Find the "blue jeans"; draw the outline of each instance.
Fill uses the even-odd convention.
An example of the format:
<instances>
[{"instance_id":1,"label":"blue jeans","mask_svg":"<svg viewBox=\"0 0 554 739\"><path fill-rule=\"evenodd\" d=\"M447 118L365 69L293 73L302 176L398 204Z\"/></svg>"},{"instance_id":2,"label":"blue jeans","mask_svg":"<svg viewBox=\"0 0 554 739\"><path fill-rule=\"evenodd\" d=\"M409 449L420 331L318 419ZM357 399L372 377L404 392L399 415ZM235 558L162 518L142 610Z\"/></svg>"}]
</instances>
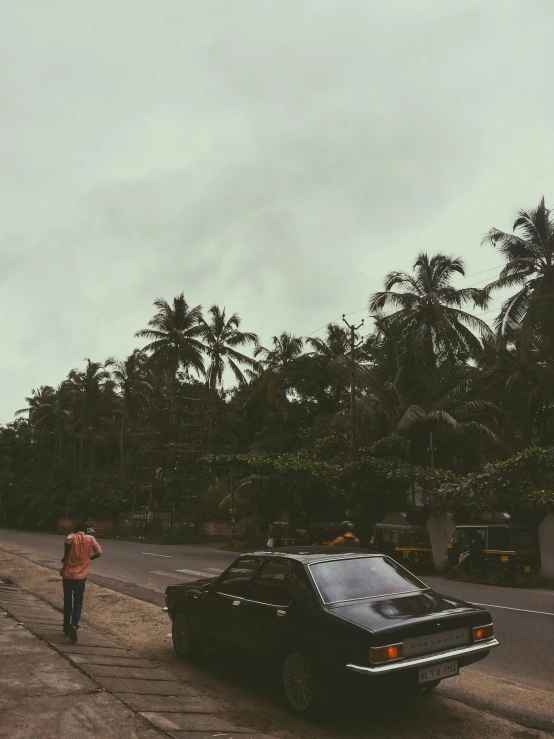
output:
<instances>
[{"instance_id":1,"label":"blue jeans","mask_svg":"<svg viewBox=\"0 0 554 739\"><path fill-rule=\"evenodd\" d=\"M78 628L80 618L82 612L86 578L77 580L63 579L63 584L64 604L63 613L64 617L63 624L64 629L68 629L72 626Z\"/></svg>"}]
</instances>

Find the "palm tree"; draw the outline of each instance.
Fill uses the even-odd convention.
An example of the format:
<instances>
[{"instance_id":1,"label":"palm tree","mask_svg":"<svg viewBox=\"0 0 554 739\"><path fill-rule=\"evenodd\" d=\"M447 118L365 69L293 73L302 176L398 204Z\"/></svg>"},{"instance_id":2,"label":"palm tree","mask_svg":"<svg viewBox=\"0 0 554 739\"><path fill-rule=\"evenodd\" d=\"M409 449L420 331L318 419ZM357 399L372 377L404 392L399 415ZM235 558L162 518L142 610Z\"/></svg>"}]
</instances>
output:
<instances>
[{"instance_id":1,"label":"palm tree","mask_svg":"<svg viewBox=\"0 0 554 739\"><path fill-rule=\"evenodd\" d=\"M258 363L252 358L236 349L252 343L257 350L259 343L259 338L255 333L240 331L241 318L235 313L227 318L225 308L221 310L216 304L209 309L210 320L201 320L202 332L205 348L210 360L206 373L208 384L211 390L215 391L222 380L224 370L226 366L231 369L239 385L245 384L246 379L239 365L244 365L250 368L256 368Z\"/></svg>"},{"instance_id":2,"label":"palm tree","mask_svg":"<svg viewBox=\"0 0 554 739\"><path fill-rule=\"evenodd\" d=\"M192 367L199 375L205 371L202 353L205 348L199 339L203 330L201 305L190 308L183 293L174 298L172 305L162 299L157 299L154 303L158 312L148 321L148 328L138 331L134 336L149 339L150 343L145 346L143 350L150 353L149 362L158 369L168 371L170 375L170 407L169 420L171 425L174 420L178 381L178 372L182 368L188 373Z\"/></svg>"},{"instance_id":3,"label":"palm tree","mask_svg":"<svg viewBox=\"0 0 554 739\"><path fill-rule=\"evenodd\" d=\"M481 344L474 331L486 336L490 334L490 329L484 321L461 309L468 303L485 307L488 292L471 287L457 289L450 284L455 274L465 275L463 260L438 253L431 258L425 253L420 253L414 265L414 276L401 271L390 272L385 279L385 291L376 293L369 298L369 309L371 313L376 313L383 327L393 329L402 340L409 340L421 363L434 367L439 354L444 353L450 357L473 355L480 351ZM383 310L392 307L394 312L384 315ZM398 292L392 289L396 287L403 288Z\"/></svg>"},{"instance_id":4,"label":"palm tree","mask_svg":"<svg viewBox=\"0 0 554 739\"><path fill-rule=\"evenodd\" d=\"M243 365L254 370L259 363L255 360L237 349L252 343L256 348L260 345L258 337L255 333L240 331L241 318L235 313L228 318L224 307L222 311L216 304L209 309L209 320L202 319L201 323L204 345L209 358L209 365L206 371L207 381L210 391L211 404L210 415L209 442L210 448L212 438L215 413L215 401L218 387L222 381L224 371L227 366L232 372L239 385L246 384L246 379L239 365Z\"/></svg>"},{"instance_id":5,"label":"palm tree","mask_svg":"<svg viewBox=\"0 0 554 739\"><path fill-rule=\"evenodd\" d=\"M541 361L541 348L532 346L522 355L518 348L504 337L496 336L485 342L482 354L478 359L476 371L479 394L492 400L504 409L505 414L504 431L506 443L518 447L528 446L536 440L548 444L550 440L549 433L551 410L554 397L554 368L551 362Z\"/></svg>"},{"instance_id":6,"label":"palm tree","mask_svg":"<svg viewBox=\"0 0 554 739\"><path fill-rule=\"evenodd\" d=\"M37 427L45 423L49 419L51 407L53 408L55 392L53 387L49 386L40 386L38 390L33 389L31 396L25 398L28 407L17 410L15 416L26 414L30 424Z\"/></svg>"},{"instance_id":7,"label":"palm tree","mask_svg":"<svg viewBox=\"0 0 554 739\"><path fill-rule=\"evenodd\" d=\"M268 349L261 346L257 347L254 354L255 358L261 356L260 366L265 370L262 380L267 386L268 393L272 401L278 403L287 401L286 393L288 381L287 375L295 360L301 356L304 348L304 340L287 332L283 332L278 336L272 336L272 348Z\"/></svg>"},{"instance_id":8,"label":"palm tree","mask_svg":"<svg viewBox=\"0 0 554 739\"><path fill-rule=\"evenodd\" d=\"M278 336L272 336L272 342L273 348L269 349L259 346L255 352L255 357L262 356L261 364L267 369L275 371L282 371L295 359L301 355L304 347L304 340L287 332L283 332Z\"/></svg>"},{"instance_id":9,"label":"palm tree","mask_svg":"<svg viewBox=\"0 0 554 739\"><path fill-rule=\"evenodd\" d=\"M63 383L56 389L50 386L42 386L37 390L33 390L31 396L26 398L27 407L16 411L16 416L27 413L29 422L36 430L38 434L50 434L54 436L54 443L53 462L56 463L56 454L57 450L61 460L63 432L67 425L70 415L70 411L68 407L68 393Z\"/></svg>"},{"instance_id":10,"label":"palm tree","mask_svg":"<svg viewBox=\"0 0 554 739\"><path fill-rule=\"evenodd\" d=\"M498 448L503 445L495 430L496 420L502 416L502 410L496 403L479 397L472 374L472 368L461 364L452 364L446 359L431 375L418 378L416 389L407 389L402 371L394 373L392 365L386 358L382 366L363 367L366 376L361 389L358 405L361 418L369 421L377 431L377 439L392 434L399 434L420 447L420 454L428 441L427 451L430 455L431 466L434 466L435 441L432 435L440 429L443 439L454 436L464 437L471 443L480 447L484 444Z\"/></svg>"},{"instance_id":11,"label":"palm tree","mask_svg":"<svg viewBox=\"0 0 554 739\"><path fill-rule=\"evenodd\" d=\"M99 425L103 412L106 406L106 395L107 385L111 380L109 372L105 368L104 364L95 362L86 357L86 366L84 372L77 369L71 370L66 381L66 386L73 396L75 411L80 421L79 477L82 475L83 463L83 451L85 432L91 430L90 461L90 469L92 470L94 459L95 428Z\"/></svg>"},{"instance_id":12,"label":"palm tree","mask_svg":"<svg viewBox=\"0 0 554 739\"><path fill-rule=\"evenodd\" d=\"M317 337L308 337L305 343L312 348L315 355L322 356L332 360L346 355L350 350L350 335L346 328L334 323L329 323L326 327L326 334L324 339Z\"/></svg>"},{"instance_id":13,"label":"palm tree","mask_svg":"<svg viewBox=\"0 0 554 739\"><path fill-rule=\"evenodd\" d=\"M533 334L539 337L550 354L554 347L554 322L552 318L554 311L554 219L545 205L544 196L535 209L518 211L511 235L493 227L485 236L482 242L489 243L500 252L507 262L498 278L487 287L489 293L494 290L518 286L518 292L504 301L496 321L497 333L510 339L519 333L520 347L523 352L528 350Z\"/></svg>"},{"instance_id":14,"label":"palm tree","mask_svg":"<svg viewBox=\"0 0 554 739\"><path fill-rule=\"evenodd\" d=\"M119 400L121 407L120 453L121 463L121 469L123 469L124 457L124 445L127 421L136 417L138 411L146 399L148 393L152 391L152 387L146 379L146 356L142 350L136 349L123 361L112 357L107 360L106 365L111 371L111 375L115 385L119 392Z\"/></svg>"}]
</instances>

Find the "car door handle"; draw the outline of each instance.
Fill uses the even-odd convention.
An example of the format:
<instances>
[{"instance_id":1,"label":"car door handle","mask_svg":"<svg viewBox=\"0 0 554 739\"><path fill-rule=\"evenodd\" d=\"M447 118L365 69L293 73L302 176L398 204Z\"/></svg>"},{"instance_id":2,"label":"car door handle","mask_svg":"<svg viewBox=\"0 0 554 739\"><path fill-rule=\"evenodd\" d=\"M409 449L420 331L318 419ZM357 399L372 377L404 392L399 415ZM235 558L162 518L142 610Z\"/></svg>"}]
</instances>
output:
<instances>
[{"instance_id":1,"label":"car door handle","mask_svg":"<svg viewBox=\"0 0 554 739\"><path fill-rule=\"evenodd\" d=\"M277 610L277 614L276 612L277 617L282 618L286 617L287 613L286 610Z\"/></svg>"},{"instance_id":2,"label":"car door handle","mask_svg":"<svg viewBox=\"0 0 554 739\"><path fill-rule=\"evenodd\" d=\"M241 602L240 600L234 600L232 604L233 608L238 608L240 606Z\"/></svg>"}]
</instances>

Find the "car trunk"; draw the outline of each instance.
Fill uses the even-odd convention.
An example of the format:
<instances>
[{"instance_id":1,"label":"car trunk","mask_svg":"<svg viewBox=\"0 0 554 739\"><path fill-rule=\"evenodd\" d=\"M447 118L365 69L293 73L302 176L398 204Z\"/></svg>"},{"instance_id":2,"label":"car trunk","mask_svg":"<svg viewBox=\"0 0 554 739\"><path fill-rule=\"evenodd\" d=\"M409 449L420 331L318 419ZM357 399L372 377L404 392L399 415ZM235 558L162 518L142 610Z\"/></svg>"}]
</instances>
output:
<instances>
[{"instance_id":1,"label":"car trunk","mask_svg":"<svg viewBox=\"0 0 554 739\"><path fill-rule=\"evenodd\" d=\"M465 602L439 595L430 590L422 592L353 601L336 604L331 607L333 614L368 630L373 634L372 643L377 645L390 643L395 640L415 639L422 636L468 629L468 638L461 643L469 643L470 636L469 631L472 626L490 623L491 619L490 614Z\"/></svg>"}]
</instances>

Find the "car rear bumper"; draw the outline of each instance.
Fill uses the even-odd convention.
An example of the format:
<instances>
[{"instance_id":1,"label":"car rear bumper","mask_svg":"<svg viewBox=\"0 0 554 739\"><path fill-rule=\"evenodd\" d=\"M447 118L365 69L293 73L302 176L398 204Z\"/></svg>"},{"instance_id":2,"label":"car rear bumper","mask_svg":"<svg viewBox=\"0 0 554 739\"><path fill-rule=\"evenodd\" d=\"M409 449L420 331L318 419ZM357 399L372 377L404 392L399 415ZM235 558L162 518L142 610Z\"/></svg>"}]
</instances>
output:
<instances>
[{"instance_id":1,"label":"car rear bumper","mask_svg":"<svg viewBox=\"0 0 554 739\"><path fill-rule=\"evenodd\" d=\"M430 665L453 659L460 659L462 662L467 659L470 662L485 656L490 649L499 645L497 638L493 638L485 642L471 645L430 655L424 655L414 658L392 663L374 666L362 666L350 664L346 665L346 669L355 673L369 675L378 675L389 674Z\"/></svg>"}]
</instances>

